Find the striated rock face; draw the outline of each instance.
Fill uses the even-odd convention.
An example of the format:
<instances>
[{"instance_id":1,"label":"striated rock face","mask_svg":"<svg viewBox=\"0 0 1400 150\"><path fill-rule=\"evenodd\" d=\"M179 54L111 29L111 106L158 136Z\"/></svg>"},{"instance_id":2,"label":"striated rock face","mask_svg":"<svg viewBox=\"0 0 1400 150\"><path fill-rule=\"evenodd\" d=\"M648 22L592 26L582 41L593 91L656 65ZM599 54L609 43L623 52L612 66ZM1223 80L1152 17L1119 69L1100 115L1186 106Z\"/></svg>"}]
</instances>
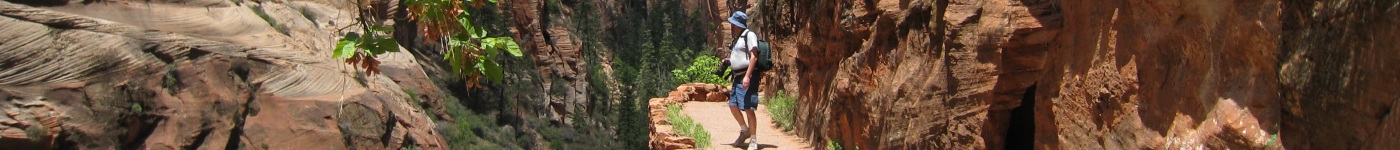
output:
<instances>
[{"instance_id":1,"label":"striated rock face","mask_svg":"<svg viewBox=\"0 0 1400 150\"><path fill-rule=\"evenodd\" d=\"M1226 1L1208 0L1156 1L1018 0L1014 1L914 0L854 1L825 0L807 1L771 0L759 3L754 16L759 33L774 44L778 68L767 76L765 90L800 91L796 132L818 143L832 141L866 149L988 149L1019 148L1065 149L1166 149L1199 148L1224 149L1328 148L1343 147L1357 149L1391 147L1396 139L1395 92L1398 72L1383 66L1397 62L1393 42L1396 30L1396 1Z\"/></svg>"},{"instance_id":2,"label":"striated rock face","mask_svg":"<svg viewBox=\"0 0 1400 150\"><path fill-rule=\"evenodd\" d=\"M571 24L569 17L575 13L586 13L591 14L596 12L571 12L564 14L550 14L549 11L567 11L571 9L559 10L545 10L549 9L565 9L547 7L547 1L541 0L521 0L517 1L507 1L510 8L509 14L514 17L512 31L529 55L536 70L525 72L531 74L523 76L539 75L534 79L540 79L538 89L549 92L544 94L541 102L548 107L547 112L535 112L541 115L545 115L554 120L565 122L572 121L564 117L585 108L588 103L587 89L590 84L585 78L590 75L585 67L586 63L599 63L605 67L609 64L600 62L583 62L585 55L581 52L583 43L569 28ZM580 32L597 32L595 31L576 31ZM616 85L611 82L607 85Z\"/></svg>"},{"instance_id":3,"label":"striated rock face","mask_svg":"<svg viewBox=\"0 0 1400 150\"><path fill-rule=\"evenodd\" d=\"M799 91L798 134L814 140L830 140L863 149L1194 149L1329 149L1336 146L1351 149L1380 149L1394 146L1399 118L1393 114L1398 95L1393 93L1400 72L1384 67L1398 61L1393 42L1397 32L1396 7L1400 1L1337 1L1129 0L1125 1L1057 0L972 1L968 0L795 1L775 0L760 4L755 14L760 33L776 45L778 69L770 72L766 90Z\"/></svg>"},{"instance_id":4,"label":"striated rock face","mask_svg":"<svg viewBox=\"0 0 1400 150\"><path fill-rule=\"evenodd\" d=\"M764 89L794 91L800 96L796 122L798 134L822 144L829 140L864 149L995 149L1001 143L1007 114L1020 103L1021 96L1035 81L1041 73L1041 61L1048 43L1060 27L1059 12L1053 1L984 1L964 0L942 1L835 1L831 0L803 1L771 0L759 4L754 14L758 31L775 45L777 69L769 73Z\"/></svg>"},{"instance_id":5,"label":"striated rock face","mask_svg":"<svg viewBox=\"0 0 1400 150\"><path fill-rule=\"evenodd\" d=\"M1207 147L1213 149L1257 149L1281 146L1272 136L1280 133L1277 126L1279 114L1276 61L1280 29L1278 16L1280 6L1278 1L1224 1L1202 0L1176 1L1092 1L1064 0L1060 4L1064 11L1064 30L1055 38L1045 62L1046 74L1039 80L1034 110L1036 124L1035 147L1074 149L1133 149L1156 148L1174 149Z\"/></svg>"},{"instance_id":6,"label":"striated rock face","mask_svg":"<svg viewBox=\"0 0 1400 150\"><path fill-rule=\"evenodd\" d=\"M1396 93L1400 87L1400 71L1394 67L1400 60L1400 43L1395 42L1400 38L1400 1L1391 0L1377 1L1314 1L1288 0L1283 2L1282 21L1283 34L1279 36L1281 45L1277 65L1280 98L1282 102L1281 131L1283 144L1290 149L1392 149L1400 145L1400 121L1400 93Z\"/></svg>"},{"instance_id":7,"label":"striated rock face","mask_svg":"<svg viewBox=\"0 0 1400 150\"><path fill-rule=\"evenodd\" d=\"M422 86L424 76L413 58L399 53L382 56L384 75L366 76L337 59L333 59L329 50L344 27L352 24L350 4L346 1L246 1L191 0L187 1L93 1L80 3L65 1L0 1L0 75L0 130L0 142L10 148L31 149L239 149L346 149L351 147L370 149L397 149L407 147L441 149L446 146L442 136L434 131L435 125L405 91L437 92L432 86Z\"/></svg>"}]
</instances>

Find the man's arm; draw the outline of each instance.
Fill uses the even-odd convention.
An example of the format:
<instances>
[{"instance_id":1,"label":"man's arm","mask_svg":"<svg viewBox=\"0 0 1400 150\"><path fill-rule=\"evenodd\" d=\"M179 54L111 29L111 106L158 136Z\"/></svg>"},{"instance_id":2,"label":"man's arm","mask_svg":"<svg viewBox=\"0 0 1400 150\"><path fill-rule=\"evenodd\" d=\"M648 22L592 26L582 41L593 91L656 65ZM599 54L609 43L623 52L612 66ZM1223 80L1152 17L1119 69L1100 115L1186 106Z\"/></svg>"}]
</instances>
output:
<instances>
[{"instance_id":1,"label":"man's arm","mask_svg":"<svg viewBox=\"0 0 1400 150\"><path fill-rule=\"evenodd\" d=\"M746 69L745 74L743 78L743 88L748 89L752 87L752 84L750 84L750 77L754 76L754 68L756 68L757 60L757 51L752 48L753 47L749 47L748 49L750 63L748 67ZM744 46L748 47L748 44L754 44L752 43L745 43L746 45Z\"/></svg>"}]
</instances>

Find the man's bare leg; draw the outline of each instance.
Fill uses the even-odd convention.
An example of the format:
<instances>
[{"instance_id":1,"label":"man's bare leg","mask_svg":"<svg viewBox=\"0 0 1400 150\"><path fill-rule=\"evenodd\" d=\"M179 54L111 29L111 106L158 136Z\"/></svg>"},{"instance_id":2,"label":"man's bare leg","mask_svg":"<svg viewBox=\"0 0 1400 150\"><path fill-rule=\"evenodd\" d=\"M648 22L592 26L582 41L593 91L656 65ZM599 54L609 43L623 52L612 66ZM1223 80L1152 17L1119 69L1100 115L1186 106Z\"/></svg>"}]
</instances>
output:
<instances>
[{"instance_id":1,"label":"man's bare leg","mask_svg":"<svg viewBox=\"0 0 1400 150\"><path fill-rule=\"evenodd\" d=\"M754 137L756 138L756 132L757 132L756 128L757 124L758 124L756 119L755 110L745 110L745 113L749 116L747 120L749 121L750 126L748 126L748 131L755 134L751 134L754 135L749 137ZM756 139L755 139L749 142L754 142L749 144L751 150L757 148L753 148L753 146L756 146Z\"/></svg>"},{"instance_id":2,"label":"man's bare leg","mask_svg":"<svg viewBox=\"0 0 1400 150\"><path fill-rule=\"evenodd\" d=\"M744 116L740 112L739 108L736 106L729 106L731 113L735 119L739 124L741 128L749 127L744 120ZM740 136L736 139L734 143L737 144L741 144L748 138L750 134L741 131ZM748 131L752 131L751 129Z\"/></svg>"},{"instance_id":3,"label":"man's bare leg","mask_svg":"<svg viewBox=\"0 0 1400 150\"><path fill-rule=\"evenodd\" d=\"M750 129L747 129L751 132L756 132L756 127L758 123L757 122L755 112L754 110L745 110L744 112L749 116L747 119L748 122L750 126L746 126Z\"/></svg>"},{"instance_id":4,"label":"man's bare leg","mask_svg":"<svg viewBox=\"0 0 1400 150\"><path fill-rule=\"evenodd\" d=\"M739 108L736 106L729 106L731 113L735 119L741 127L747 127L745 120L744 122L744 117L740 112Z\"/></svg>"}]
</instances>

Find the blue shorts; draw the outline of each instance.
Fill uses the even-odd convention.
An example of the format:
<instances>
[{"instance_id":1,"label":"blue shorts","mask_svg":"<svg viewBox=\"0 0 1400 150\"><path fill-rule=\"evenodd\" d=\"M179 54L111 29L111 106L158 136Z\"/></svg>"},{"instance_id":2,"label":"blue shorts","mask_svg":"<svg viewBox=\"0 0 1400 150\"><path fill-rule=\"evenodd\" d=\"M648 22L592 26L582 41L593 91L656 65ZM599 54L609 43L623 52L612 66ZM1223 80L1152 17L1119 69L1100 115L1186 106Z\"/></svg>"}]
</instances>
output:
<instances>
[{"instance_id":1,"label":"blue shorts","mask_svg":"<svg viewBox=\"0 0 1400 150\"><path fill-rule=\"evenodd\" d=\"M741 110L755 110L758 104L758 93L754 92L750 93L747 89L739 87L740 83L733 84L728 103L729 106L733 106L737 107Z\"/></svg>"}]
</instances>

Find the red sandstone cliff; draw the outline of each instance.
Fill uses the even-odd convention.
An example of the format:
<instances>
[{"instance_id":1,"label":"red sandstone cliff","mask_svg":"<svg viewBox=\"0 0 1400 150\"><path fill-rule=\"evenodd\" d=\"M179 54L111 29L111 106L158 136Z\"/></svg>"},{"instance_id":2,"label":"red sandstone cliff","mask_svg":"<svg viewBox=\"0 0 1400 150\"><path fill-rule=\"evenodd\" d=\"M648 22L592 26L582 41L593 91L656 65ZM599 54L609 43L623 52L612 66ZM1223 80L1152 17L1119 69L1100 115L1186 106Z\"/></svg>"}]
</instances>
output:
<instances>
[{"instance_id":1,"label":"red sandstone cliff","mask_svg":"<svg viewBox=\"0 0 1400 150\"><path fill-rule=\"evenodd\" d=\"M766 90L800 91L797 133L820 143L830 140L865 149L999 149L1015 146L1055 149L1128 149L1229 148L1236 149L1313 148L1378 148L1390 146L1397 137L1394 96L1396 71L1382 67L1397 62L1393 40L1396 32L1396 1L1366 2L1330 1L1220 1L1209 0L1155 1L1016 0L1010 1L934 0L845 1L841 0L769 0L759 3L753 13L759 33L774 43L778 69L768 75Z\"/></svg>"},{"instance_id":2,"label":"red sandstone cliff","mask_svg":"<svg viewBox=\"0 0 1400 150\"><path fill-rule=\"evenodd\" d=\"M1175 2L1143 1L1108 2L1067 0L1059 2L1065 12L1065 29L1055 40L1044 64L1048 73L1040 79L1036 98L1036 146L1072 149L1125 148L1192 148L1197 147L1246 149L1279 148L1281 144L1270 136L1282 133L1277 128L1279 113L1276 60L1278 45L1280 4L1276 1L1179 1Z\"/></svg>"},{"instance_id":3,"label":"red sandstone cliff","mask_svg":"<svg viewBox=\"0 0 1400 150\"><path fill-rule=\"evenodd\" d=\"M1283 2L1280 16L1282 23L1282 32L1279 36L1279 51L1276 58L1279 94L1282 113L1280 118L1282 141L1289 149L1394 149L1400 145L1400 127L1400 92L1400 71L1394 67L1400 60L1400 43L1394 41L1400 40L1400 1L1313 1L1289 0Z\"/></svg>"},{"instance_id":4,"label":"red sandstone cliff","mask_svg":"<svg viewBox=\"0 0 1400 150\"><path fill-rule=\"evenodd\" d=\"M772 0L758 5L755 15L758 30L776 45L775 52L779 68L772 73L765 88L799 91L798 133L810 139L829 139L865 149L997 148L1005 131L1006 114L1019 105L1021 96L1042 73L1041 62L1050 41L1060 29L1061 15L1054 2L1041 1L795 1Z\"/></svg>"}]
</instances>

